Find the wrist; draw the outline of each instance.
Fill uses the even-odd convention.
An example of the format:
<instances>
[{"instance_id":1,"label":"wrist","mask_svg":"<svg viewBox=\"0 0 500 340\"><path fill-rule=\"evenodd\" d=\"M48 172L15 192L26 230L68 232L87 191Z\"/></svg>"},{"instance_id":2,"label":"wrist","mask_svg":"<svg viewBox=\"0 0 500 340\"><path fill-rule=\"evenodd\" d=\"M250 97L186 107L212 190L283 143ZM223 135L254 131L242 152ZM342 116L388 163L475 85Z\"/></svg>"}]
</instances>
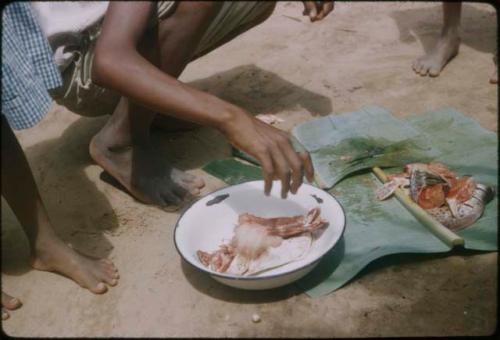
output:
<instances>
[{"instance_id":1,"label":"wrist","mask_svg":"<svg viewBox=\"0 0 500 340\"><path fill-rule=\"evenodd\" d=\"M226 134L230 133L232 131L236 130L241 124L242 120L248 119L248 114L243 110L235 106L230 105L220 117L220 119L216 127L221 133Z\"/></svg>"}]
</instances>

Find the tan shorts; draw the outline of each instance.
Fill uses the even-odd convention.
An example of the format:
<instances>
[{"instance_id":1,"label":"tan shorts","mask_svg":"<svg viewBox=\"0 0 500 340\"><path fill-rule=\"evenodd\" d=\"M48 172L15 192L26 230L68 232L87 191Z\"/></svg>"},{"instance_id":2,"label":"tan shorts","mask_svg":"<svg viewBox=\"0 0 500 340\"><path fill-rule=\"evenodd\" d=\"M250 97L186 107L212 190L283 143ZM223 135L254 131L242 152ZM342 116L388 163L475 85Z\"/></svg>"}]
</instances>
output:
<instances>
[{"instance_id":1,"label":"tan shorts","mask_svg":"<svg viewBox=\"0 0 500 340\"><path fill-rule=\"evenodd\" d=\"M92 82L91 71L94 54L95 43L100 33L101 23L85 32L85 37L75 54L77 56L62 74L64 86L52 94L54 99L57 103L66 107L73 112L85 116L98 116L108 114L112 114L121 96L119 93L98 86ZM275 6L273 2L248 2L244 1L240 2L226 1L200 41L194 55L204 54L219 45L226 39L241 28L251 23ZM176 3L172 1L159 1L157 5L157 13L150 25L155 25L161 20L166 19L175 12Z\"/></svg>"}]
</instances>

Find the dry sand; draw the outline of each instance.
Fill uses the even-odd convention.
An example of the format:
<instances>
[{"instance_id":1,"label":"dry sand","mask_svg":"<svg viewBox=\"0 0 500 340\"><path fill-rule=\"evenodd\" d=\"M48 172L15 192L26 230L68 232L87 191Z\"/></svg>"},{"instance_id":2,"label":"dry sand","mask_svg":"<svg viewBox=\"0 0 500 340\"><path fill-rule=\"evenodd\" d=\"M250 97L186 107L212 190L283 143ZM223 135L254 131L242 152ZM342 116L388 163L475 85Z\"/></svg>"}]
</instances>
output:
<instances>
[{"instance_id":1,"label":"dry sand","mask_svg":"<svg viewBox=\"0 0 500 340\"><path fill-rule=\"evenodd\" d=\"M246 292L227 288L182 263L173 245L173 228L178 215L143 205L100 179L102 169L91 162L87 149L90 138L104 124L106 117L84 118L56 106L38 127L18 133L53 221L61 237L86 253L110 257L120 270L121 278L118 286L102 296L94 295L59 275L31 270L27 264L27 242L10 210L2 200L2 243L3 289L24 301L24 306L2 324L5 333L15 336L93 336L286 337L476 335L492 333L496 325L497 253L468 256L422 256L420 261L387 264L378 269L367 270L356 280L324 298L312 299L290 287L268 292ZM477 120L485 128L497 132L497 87L487 83L493 67L496 37L496 15L492 6L464 4L462 25L463 41L459 55L438 78L419 77L410 68L413 59L432 46L440 30L441 8L440 3L337 3L335 10L325 21L313 24L303 17L301 3L281 3L268 21L189 66L181 79L227 99L254 113L272 112L285 119L284 128L319 115L352 111L369 104L381 105L400 117L448 105ZM223 183L198 169L209 160L228 156L229 148L219 134L208 129L182 134L158 133L154 136L180 167L203 176L207 183L204 193L222 187ZM261 316L261 323L251 322L254 312Z\"/></svg>"}]
</instances>

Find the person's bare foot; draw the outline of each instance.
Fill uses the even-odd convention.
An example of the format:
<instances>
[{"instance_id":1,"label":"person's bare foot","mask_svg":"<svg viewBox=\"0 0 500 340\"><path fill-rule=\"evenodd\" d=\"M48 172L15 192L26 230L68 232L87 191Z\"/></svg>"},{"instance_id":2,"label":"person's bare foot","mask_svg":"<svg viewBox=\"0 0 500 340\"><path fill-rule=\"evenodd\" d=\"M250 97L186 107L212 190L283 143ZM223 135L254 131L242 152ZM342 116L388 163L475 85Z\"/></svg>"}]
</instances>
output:
<instances>
[{"instance_id":1,"label":"person's bare foot","mask_svg":"<svg viewBox=\"0 0 500 340\"><path fill-rule=\"evenodd\" d=\"M157 205L163 208L170 206L177 207L190 198L199 194L204 184L204 180L172 167L151 145L139 145L116 148L105 147L107 144L100 131L91 141L89 148L90 154L94 161L124 186L135 198L144 203Z\"/></svg>"},{"instance_id":2,"label":"person's bare foot","mask_svg":"<svg viewBox=\"0 0 500 340\"><path fill-rule=\"evenodd\" d=\"M39 241L35 248L34 254L31 260L31 264L34 269L59 273L73 280L81 286L96 294L101 294L107 292L107 285L114 286L118 283L119 276L118 271L112 262L107 259L94 259L80 254L65 244L62 240L55 238L50 238L49 240L43 241Z\"/></svg>"},{"instance_id":3,"label":"person's bare foot","mask_svg":"<svg viewBox=\"0 0 500 340\"><path fill-rule=\"evenodd\" d=\"M491 80L489 80L491 84L497 84L498 82L498 72L496 68L495 68L494 72L491 74L490 79Z\"/></svg>"},{"instance_id":4,"label":"person's bare foot","mask_svg":"<svg viewBox=\"0 0 500 340\"><path fill-rule=\"evenodd\" d=\"M412 67L414 71L422 76L428 75L434 77L438 76L446 64L454 57L458 54L460 43L460 39L457 33L448 33L441 36L435 47L427 54L418 58L413 62Z\"/></svg>"},{"instance_id":5,"label":"person's bare foot","mask_svg":"<svg viewBox=\"0 0 500 340\"><path fill-rule=\"evenodd\" d=\"M2 291L2 301L1 299L2 307L2 320L6 320L10 317L9 310L14 310L20 307L21 307L22 304L20 300L11 296L7 294Z\"/></svg>"},{"instance_id":6,"label":"person's bare foot","mask_svg":"<svg viewBox=\"0 0 500 340\"><path fill-rule=\"evenodd\" d=\"M496 53L493 58L494 63L495 67L493 72L490 77L490 83L493 84L497 84L498 82L498 57Z\"/></svg>"}]
</instances>

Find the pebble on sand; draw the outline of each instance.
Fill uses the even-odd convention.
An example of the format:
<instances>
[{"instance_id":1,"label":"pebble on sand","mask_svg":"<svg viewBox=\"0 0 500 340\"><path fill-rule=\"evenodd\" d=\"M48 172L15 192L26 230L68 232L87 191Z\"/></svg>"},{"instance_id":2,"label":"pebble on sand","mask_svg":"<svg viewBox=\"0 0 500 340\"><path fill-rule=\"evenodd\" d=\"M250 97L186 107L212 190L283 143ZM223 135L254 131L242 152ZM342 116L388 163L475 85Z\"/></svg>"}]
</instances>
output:
<instances>
[{"instance_id":1,"label":"pebble on sand","mask_svg":"<svg viewBox=\"0 0 500 340\"><path fill-rule=\"evenodd\" d=\"M255 323L259 323L261 320L260 316L257 314L253 314L252 317L252 321Z\"/></svg>"}]
</instances>

